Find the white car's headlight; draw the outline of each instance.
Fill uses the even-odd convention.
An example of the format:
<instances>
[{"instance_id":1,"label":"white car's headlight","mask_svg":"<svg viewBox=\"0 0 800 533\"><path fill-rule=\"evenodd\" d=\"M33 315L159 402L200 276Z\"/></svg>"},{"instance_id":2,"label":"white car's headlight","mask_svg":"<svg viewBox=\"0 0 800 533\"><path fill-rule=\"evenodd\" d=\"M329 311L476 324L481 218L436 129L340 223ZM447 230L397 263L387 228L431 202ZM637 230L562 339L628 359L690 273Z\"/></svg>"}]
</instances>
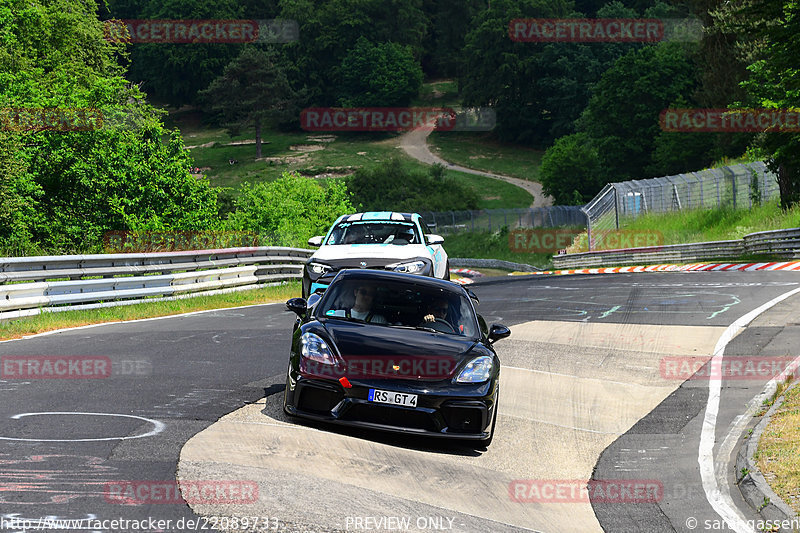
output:
<instances>
[{"instance_id":1,"label":"white car's headlight","mask_svg":"<svg viewBox=\"0 0 800 533\"><path fill-rule=\"evenodd\" d=\"M478 383L486 381L489 379L491 374L493 365L492 358L489 356L480 356L475 358L466 365L457 378L457 382L466 383Z\"/></svg>"},{"instance_id":2,"label":"white car's headlight","mask_svg":"<svg viewBox=\"0 0 800 533\"><path fill-rule=\"evenodd\" d=\"M387 269L390 269L396 272L407 273L415 273L421 271L425 268L425 261L414 261L412 262L398 263L387 266Z\"/></svg>"},{"instance_id":3,"label":"white car's headlight","mask_svg":"<svg viewBox=\"0 0 800 533\"><path fill-rule=\"evenodd\" d=\"M304 358L321 363L335 365L336 361L330 348L326 342L320 337L312 333L306 333L301 336L301 353Z\"/></svg>"},{"instance_id":4,"label":"white car's headlight","mask_svg":"<svg viewBox=\"0 0 800 533\"><path fill-rule=\"evenodd\" d=\"M318 263L312 263L308 264L311 271L316 274L323 274L332 270L330 266Z\"/></svg>"}]
</instances>

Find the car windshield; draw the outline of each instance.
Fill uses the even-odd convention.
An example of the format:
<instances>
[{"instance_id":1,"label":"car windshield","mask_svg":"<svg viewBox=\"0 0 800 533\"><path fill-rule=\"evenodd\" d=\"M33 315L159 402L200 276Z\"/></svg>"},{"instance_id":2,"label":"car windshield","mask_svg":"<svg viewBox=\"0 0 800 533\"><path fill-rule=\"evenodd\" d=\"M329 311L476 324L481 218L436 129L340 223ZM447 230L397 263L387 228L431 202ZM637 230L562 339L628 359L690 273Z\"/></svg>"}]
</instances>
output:
<instances>
[{"instance_id":1,"label":"car windshield","mask_svg":"<svg viewBox=\"0 0 800 533\"><path fill-rule=\"evenodd\" d=\"M379 221L381 222L342 222L336 225L324 243L328 245L371 244L395 244L399 245L410 244L419 244L421 241L414 224L401 222Z\"/></svg>"},{"instance_id":2,"label":"car windshield","mask_svg":"<svg viewBox=\"0 0 800 533\"><path fill-rule=\"evenodd\" d=\"M359 279L345 279L333 283L327 291L316 311L316 317L369 322L388 326L420 329L473 338L480 338L476 315L467 297L458 292L406 282L378 281Z\"/></svg>"}]
</instances>

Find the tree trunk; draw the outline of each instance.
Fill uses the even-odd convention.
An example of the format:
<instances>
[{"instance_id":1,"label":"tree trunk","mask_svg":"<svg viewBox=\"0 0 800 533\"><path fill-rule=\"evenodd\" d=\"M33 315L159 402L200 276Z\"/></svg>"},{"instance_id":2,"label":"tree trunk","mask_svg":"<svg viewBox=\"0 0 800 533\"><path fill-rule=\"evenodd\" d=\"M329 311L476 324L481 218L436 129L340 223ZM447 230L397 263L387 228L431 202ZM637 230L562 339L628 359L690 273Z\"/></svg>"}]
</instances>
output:
<instances>
[{"instance_id":1,"label":"tree trunk","mask_svg":"<svg viewBox=\"0 0 800 533\"><path fill-rule=\"evenodd\" d=\"M262 158L262 141L261 124L259 119L255 124L256 134L256 152L257 159Z\"/></svg>"},{"instance_id":2,"label":"tree trunk","mask_svg":"<svg viewBox=\"0 0 800 533\"><path fill-rule=\"evenodd\" d=\"M800 184L794 167L786 163L782 163L778 166L777 173L777 179L780 191L781 205L782 209L788 209L796 203L800 197Z\"/></svg>"}]
</instances>

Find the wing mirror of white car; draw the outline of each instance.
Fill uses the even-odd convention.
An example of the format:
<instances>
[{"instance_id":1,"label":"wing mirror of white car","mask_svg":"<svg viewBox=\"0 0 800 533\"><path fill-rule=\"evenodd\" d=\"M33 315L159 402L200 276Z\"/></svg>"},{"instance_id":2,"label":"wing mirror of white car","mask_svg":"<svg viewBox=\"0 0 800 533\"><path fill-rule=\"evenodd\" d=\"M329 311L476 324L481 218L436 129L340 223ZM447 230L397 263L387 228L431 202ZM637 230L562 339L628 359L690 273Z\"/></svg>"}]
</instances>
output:
<instances>
[{"instance_id":1,"label":"wing mirror of white car","mask_svg":"<svg viewBox=\"0 0 800 533\"><path fill-rule=\"evenodd\" d=\"M324 238L324 236L313 236L315 237L311 237L308 241L308 245L317 247L321 246Z\"/></svg>"},{"instance_id":2,"label":"wing mirror of white car","mask_svg":"<svg viewBox=\"0 0 800 533\"><path fill-rule=\"evenodd\" d=\"M444 243L444 239L442 236L434 234L427 234L426 239L429 245L439 245Z\"/></svg>"}]
</instances>

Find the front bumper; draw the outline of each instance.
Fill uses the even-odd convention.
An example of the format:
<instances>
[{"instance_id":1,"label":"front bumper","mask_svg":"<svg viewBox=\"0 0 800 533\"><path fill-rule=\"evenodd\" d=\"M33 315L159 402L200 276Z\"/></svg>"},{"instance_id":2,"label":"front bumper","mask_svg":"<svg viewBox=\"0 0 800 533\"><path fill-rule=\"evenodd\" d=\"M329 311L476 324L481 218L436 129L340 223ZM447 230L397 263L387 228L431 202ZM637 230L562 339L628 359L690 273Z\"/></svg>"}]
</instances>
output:
<instances>
[{"instance_id":1,"label":"front bumper","mask_svg":"<svg viewBox=\"0 0 800 533\"><path fill-rule=\"evenodd\" d=\"M496 406L497 379L481 384L453 384L449 381L432 383L404 380L386 380L352 381L352 388L345 389L339 382L315 378L308 378L292 372L286 395L285 410L290 415L336 424L398 433L475 440L484 440L490 437L491 424ZM371 388L401 392L418 395L417 408L370 402L367 398Z\"/></svg>"}]
</instances>

